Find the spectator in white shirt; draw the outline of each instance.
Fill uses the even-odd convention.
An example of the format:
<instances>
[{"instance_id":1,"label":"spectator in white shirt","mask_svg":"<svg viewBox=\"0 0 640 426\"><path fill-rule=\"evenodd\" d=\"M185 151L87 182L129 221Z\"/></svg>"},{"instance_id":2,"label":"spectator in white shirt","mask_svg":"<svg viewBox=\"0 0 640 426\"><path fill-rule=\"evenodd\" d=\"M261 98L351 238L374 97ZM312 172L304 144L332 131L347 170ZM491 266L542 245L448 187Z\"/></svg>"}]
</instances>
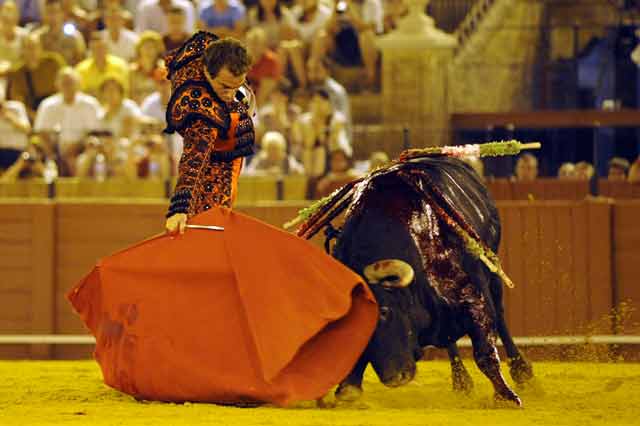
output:
<instances>
[{"instance_id":1,"label":"spectator in white shirt","mask_svg":"<svg viewBox=\"0 0 640 426\"><path fill-rule=\"evenodd\" d=\"M192 34L195 28L195 9L192 3L187 0L142 0L137 7L136 20L135 24L136 32L140 33L146 30L152 30L164 35L168 30L167 15L172 7L179 7L185 11L185 32Z\"/></svg>"},{"instance_id":2,"label":"spectator in white shirt","mask_svg":"<svg viewBox=\"0 0 640 426\"><path fill-rule=\"evenodd\" d=\"M104 112L101 118L101 128L105 130L109 130L115 138L128 137L132 136L134 126L137 118L142 115L139 107L135 102L130 99L125 98L125 86L118 78L109 78L104 80L100 88L101 99Z\"/></svg>"},{"instance_id":3,"label":"spectator in white shirt","mask_svg":"<svg viewBox=\"0 0 640 426\"><path fill-rule=\"evenodd\" d=\"M20 101L0 101L0 169L5 170L14 163L18 158L27 145L28 139L28 134L31 129L25 106Z\"/></svg>"},{"instance_id":4,"label":"spectator in white shirt","mask_svg":"<svg viewBox=\"0 0 640 426\"><path fill-rule=\"evenodd\" d=\"M145 98L141 105L141 112L143 116L149 117L154 119L166 126L166 107L171 95L171 82L166 78L167 74L165 68L160 68L154 72L153 78L156 84L156 91ZM182 138L177 132L170 135L164 135L167 140L167 144L170 148L170 154L172 161L172 175L176 175L179 159L182 153L183 143Z\"/></svg>"},{"instance_id":5,"label":"spectator in white shirt","mask_svg":"<svg viewBox=\"0 0 640 426\"><path fill-rule=\"evenodd\" d=\"M104 15L105 30L102 31L103 37L106 42L108 48L108 52L113 55L117 56L127 61L131 61L136 56L135 47L138 41L138 35L125 27L125 18L123 10L118 6L112 7L105 10Z\"/></svg>"},{"instance_id":6,"label":"spectator in white shirt","mask_svg":"<svg viewBox=\"0 0 640 426\"><path fill-rule=\"evenodd\" d=\"M347 91L342 85L330 76L326 58L319 58L311 57L307 63L307 72L310 83L315 87L324 89L328 93L332 105L335 110L343 115L346 121L346 128L350 143L352 140L352 123L350 103Z\"/></svg>"},{"instance_id":7,"label":"spectator in white shirt","mask_svg":"<svg viewBox=\"0 0 640 426\"><path fill-rule=\"evenodd\" d=\"M19 19L19 10L16 4L13 0L6 0L0 7L0 67L7 69L16 65L21 56L21 46L23 39L27 36L28 31L18 25Z\"/></svg>"},{"instance_id":8,"label":"spectator in white shirt","mask_svg":"<svg viewBox=\"0 0 640 426\"><path fill-rule=\"evenodd\" d=\"M80 147L80 143L88 132L99 128L99 118L102 114L99 102L92 96L79 92L79 76L73 68L67 67L61 69L57 77L57 85L59 92L43 100L37 111L34 126L35 131L54 131L59 133L58 139L59 147L63 158L67 165L72 165Z\"/></svg>"},{"instance_id":9,"label":"spectator in white shirt","mask_svg":"<svg viewBox=\"0 0 640 426\"><path fill-rule=\"evenodd\" d=\"M285 27L293 36L281 42L281 51L283 66L290 64L298 87L304 89L308 82L305 66L306 60L310 57L320 57L326 50L326 38L320 37L332 14L331 8L319 0L304 0L290 9L283 9L284 23Z\"/></svg>"}]
</instances>

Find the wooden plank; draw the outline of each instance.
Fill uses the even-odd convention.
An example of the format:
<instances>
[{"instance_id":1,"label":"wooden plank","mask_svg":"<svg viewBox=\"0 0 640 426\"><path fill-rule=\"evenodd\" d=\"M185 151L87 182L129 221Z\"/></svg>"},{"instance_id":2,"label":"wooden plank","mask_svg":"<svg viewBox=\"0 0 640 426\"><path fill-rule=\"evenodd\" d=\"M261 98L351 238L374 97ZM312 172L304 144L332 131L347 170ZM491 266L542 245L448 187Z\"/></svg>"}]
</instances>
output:
<instances>
[{"instance_id":1,"label":"wooden plank","mask_svg":"<svg viewBox=\"0 0 640 426\"><path fill-rule=\"evenodd\" d=\"M6 320L20 322L27 322L31 323L33 316L32 296L31 292L21 291L14 291L12 292L3 292L0 296L2 300L2 307L0 310L0 320Z\"/></svg>"},{"instance_id":2,"label":"wooden plank","mask_svg":"<svg viewBox=\"0 0 640 426\"><path fill-rule=\"evenodd\" d=\"M5 242L0 245L0 269L5 267L12 268L27 268L31 266L32 258L32 248L30 242L18 244L13 244L10 242Z\"/></svg>"},{"instance_id":3,"label":"wooden plank","mask_svg":"<svg viewBox=\"0 0 640 426\"><path fill-rule=\"evenodd\" d=\"M505 239L505 228L504 219L507 213L506 208L502 205L496 205L501 223L501 239L498 251L498 255L502 266L508 275L509 255L509 251ZM503 286L503 305L505 308L505 319L509 328L512 323L511 317L512 313L508 307L511 306L512 290L505 286Z\"/></svg>"},{"instance_id":4,"label":"wooden plank","mask_svg":"<svg viewBox=\"0 0 640 426\"><path fill-rule=\"evenodd\" d=\"M31 329L31 319L21 320L4 318L0 318L0 333L5 334L26 334L30 333Z\"/></svg>"},{"instance_id":5,"label":"wooden plank","mask_svg":"<svg viewBox=\"0 0 640 426\"><path fill-rule=\"evenodd\" d=\"M540 262L541 258L540 253L540 227L537 207L531 206L524 209L523 220L523 227L524 233L522 234L524 258L524 266L526 285L524 294L526 306L525 329L526 335L538 335L542 334L543 329L541 328L542 318L544 314L542 304L540 297L542 283L541 280Z\"/></svg>"},{"instance_id":6,"label":"wooden plank","mask_svg":"<svg viewBox=\"0 0 640 426\"><path fill-rule=\"evenodd\" d=\"M298 201L306 199L307 191L307 186L308 180L306 176L286 176L283 181L284 189L283 200L289 200Z\"/></svg>"},{"instance_id":7,"label":"wooden plank","mask_svg":"<svg viewBox=\"0 0 640 426\"><path fill-rule=\"evenodd\" d=\"M0 245L4 242L17 243L30 243L30 237L31 223L28 221L29 217L23 218L20 220L16 220L12 217L0 213Z\"/></svg>"},{"instance_id":8,"label":"wooden plank","mask_svg":"<svg viewBox=\"0 0 640 426\"><path fill-rule=\"evenodd\" d=\"M638 226L638 217L640 217L640 201L626 201L616 200L613 209L613 253L615 269L615 283L616 287L614 304L619 310L620 314L618 318L617 331L624 334L640 334L640 287L638 283L638 265L640 265L640 226Z\"/></svg>"},{"instance_id":9,"label":"wooden plank","mask_svg":"<svg viewBox=\"0 0 640 426\"><path fill-rule=\"evenodd\" d=\"M513 198L511 183L508 179L498 178L500 179L493 179L489 180L486 184L489 191L491 195L494 200L512 200Z\"/></svg>"},{"instance_id":10,"label":"wooden plank","mask_svg":"<svg viewBox=\"0 0 640 426\"><path fill-rule=\"evenodd\" d=\"M552 205L542 205L537 208L537 212L539 217L540 233L539 237L540 259L540 284L538 293L538 297L541 305L541 319L540 323L541 333L545 335L551 335L558 332L555 326L558 309L557 290L558 292L557 275L557 260L556 256L557 238L557 234L555 218L557 211L565 208Z\"/></svg>"},{"instance_id":11,"label":"wooden plank","mask_svg":"<svg viewBox=\"0 0 640 426\"><path fill-rule=\"evenodd\" d=\"M571 207L569 205L553 208L553 216L556 222L555 226L556 232L555 250L556 262L556 312L554 328L558 333L564 335L571 334L577 332L574 328L576 312L575 311L575 304L573 300L575 289L575 278L574 273L575 253L573 243L573 232L575 232L574 225L572 220Z\"/></svg>"},{"instance_id":12,"label":"wooden plank","mask_svg":"<svg viewBox=\"0 0 640 426\"><path fill-rule=\"evenodd\" d=\"M5 360L14 359L18 360L22 360L30 358L30 345L0 345L0 359Z\"/></svg>"},{"instance_id":13,"label":"wooden plank","mask_svg":"<svg viewBox=\"0 0 640 426\"><path fill-rule=\"evenodd\" d=\"M589 322L588 307L588 287L589 283L588 258L589 249L588 244L588 238L586 234L588 227L587 207L586 202L582 203L578 203L571 207L572 223L573 252L574 264L573 262L574 291L571 299L575 309L574 323L570 327L574 332L583 331Z\"/></svg>"},{"instance_id":14,"label":"wooden plank","mask_svg":"<svg viewBox=\"0 0 640 426\"><path fill-rule=\"evenodd\" d=\"M2 267L0 270L0 293L7 291L14 291L19 290L30 291L31 287L31 270L28 268L18 268Z\"/></svg>"},{"instance_id":15,"label":"wooden plank","mask_svg":"<svg viewBox=\"0 0 640 426\"><path fill-rule=\"evenodd\" d=\"M56 323L56 333L63 334L87 334L88 331L77 314L73 311L71 306L66 299L58 298L56 305L56 310L57 314Z\"/></svg>"},{"instance_id":16,"label":"wooden plank","mask_svg":"<svg viewBox=\"0 0 640 426\"><path fill-rule=\"evenodd\" d=\"M32 332L40 334L48 334L53 333L55 325L54 301L55 283L55 206L50 204L33 207L33 232L32 279L33 302ZM49 358L51 354L51 345L33 345L31 349L33 358Z\"/></svg>"},{"instance_id":17,"label":"wooden plank","mask_svg":"<svg viewBox=\"0 0 640 426\"><path fill-rule=\"evenodd\" d=\"M521 238L524 231L522 219L522 208L516 205L503 204L504 214L502 218L503 228L503 243L505 246L505 251L508 251L507 260L505 265L507 273L513 281L515 285L515 289L504 289L508 295L508 299L505 305L508 321L512 334L520 336L525 334L525 318L527 314L525 300L526 284L525 279L524 260L525 254L523 250L522 242Z\"/></svg>"},{"instance_id":18,"label":"wooden plank","mask_svg":"<svg viewBox=\"0 0 640 426\"><path fill-rule=\"evenodd\" d=\"M611 207L608 202L594 200L587 203L588 213L588 229L584 232L588 235L589 247L588 277L589 281L588 295L589 305L589 318L592 323L604 328L597 328L595 332L604 334L612 332L609 316L613 307L611 267L612 263L612 252L611 241L612 237L611 222Z\"/></svg>"}]
</instances>

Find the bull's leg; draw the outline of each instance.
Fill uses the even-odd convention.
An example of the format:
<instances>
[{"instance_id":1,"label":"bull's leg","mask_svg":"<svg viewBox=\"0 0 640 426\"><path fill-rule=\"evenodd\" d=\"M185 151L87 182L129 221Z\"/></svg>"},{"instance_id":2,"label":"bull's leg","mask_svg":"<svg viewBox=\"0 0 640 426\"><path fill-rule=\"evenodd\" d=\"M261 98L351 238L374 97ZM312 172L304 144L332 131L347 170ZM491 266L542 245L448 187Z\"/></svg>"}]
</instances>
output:
<instances>
[{"instance_id":1,"label":"bull's leg","mask_svg":"<svg viewBox=\"0 0 640 426\"><path fill-rule=\"evenodd\" d=\"M362 388L362 384L364 372L368 364L368 360L363 354L360 358L350 373L339 385L335 392L336 399L346 402L353 402L358 400L361 396L363 391Z\"/></svg>"},{"instance_id":2,"label":"bull's leg","mask_svg":"<svg viewBox=\"0 0 640 426\"><path fill-rule=\"evenodd\" d=\"M499 315L497 319L497 325L498 333L506 351L508 359L508 363L510 370L510 375L517 384L523 384L533 379L533 369L531 364L520 352L513 340L507 327L503 316Z\"/></svg>"},{"instance_id":3,"label":"bull's leg","mask_svg":"<svg viewBox=\"0 0 640 426\"><path fill-rule=\"evenodd\" d=\"M480 324L474 322L474 324L470 333L469 333L472 341L474 357L476 363L479 369L487 376L494 386L495 394L496 399L501 400L514 401L519 407L523 404L518 396L509 386L506 382L500 370L500 361L497 349L495 344L496 337L493 331L488 331Z\"/></svg>"},{"instance_id":4,"label":"bull's leg","mask_svg":"<svg viewBox=\"0 0 640 426\"><path fill-rule=\"evenodd\" d=\"M496 310L496 324L498 333L503 344L508 358L508 364L510 368L510 375L517 384L523 384L529 381L533 378L533 369L530 363L521 353L515 344L505 321L503 299L503 289L501 280L495 274L491 279L491 292Z\"/></svg>"},{"instance_id":5,"label":"bull's leg","mask_svg":"<svg viewBox=\"0 0 640 426\"><path fill-rule=\"evenodd\" d=\"M452 343L447 348L451 366L453 390L456 392L460 392L468 394L473 390L473 382L460 357L456 343Z\"/></svg>"}]
</instances>

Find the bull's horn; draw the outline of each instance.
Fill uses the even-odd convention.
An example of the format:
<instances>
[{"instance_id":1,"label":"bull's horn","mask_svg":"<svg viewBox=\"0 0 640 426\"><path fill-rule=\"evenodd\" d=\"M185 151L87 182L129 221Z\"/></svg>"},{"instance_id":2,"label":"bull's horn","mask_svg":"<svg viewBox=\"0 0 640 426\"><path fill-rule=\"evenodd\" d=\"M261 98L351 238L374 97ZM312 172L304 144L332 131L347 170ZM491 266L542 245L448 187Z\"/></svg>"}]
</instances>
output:
<instances>
[{"instance_id":1,"label":"bull's horn","mask_svg":"<svg viewBox=\"0 0 640 426\"><path fill-rule=\"evenodd\" d=\"M379 284L388 287L406 287L412 283L414 279L414 271L411 265L401 260L395 259L387 259L385 260L378 261L365 267L363 272L365 277L369 284Z\"/></svg>"}]
</instances>

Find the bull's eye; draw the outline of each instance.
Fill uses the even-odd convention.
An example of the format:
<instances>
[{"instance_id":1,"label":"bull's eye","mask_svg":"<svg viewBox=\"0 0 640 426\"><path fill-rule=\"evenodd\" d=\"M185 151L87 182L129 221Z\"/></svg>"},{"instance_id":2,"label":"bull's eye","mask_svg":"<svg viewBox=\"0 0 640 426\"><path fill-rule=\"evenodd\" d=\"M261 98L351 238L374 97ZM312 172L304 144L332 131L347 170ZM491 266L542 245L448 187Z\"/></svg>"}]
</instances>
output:
<instances>
[{"instance_id":1,"label":"bull's eye","mask_svg":"<svg viewBox=\"0 0 640 426\"><path fill-rule=\"evenodd\" d=\"M388 321L391 315L391 309L387 307L384 306L380 308L380 320L382 321Z\"/></svg>"}]
</instances>

